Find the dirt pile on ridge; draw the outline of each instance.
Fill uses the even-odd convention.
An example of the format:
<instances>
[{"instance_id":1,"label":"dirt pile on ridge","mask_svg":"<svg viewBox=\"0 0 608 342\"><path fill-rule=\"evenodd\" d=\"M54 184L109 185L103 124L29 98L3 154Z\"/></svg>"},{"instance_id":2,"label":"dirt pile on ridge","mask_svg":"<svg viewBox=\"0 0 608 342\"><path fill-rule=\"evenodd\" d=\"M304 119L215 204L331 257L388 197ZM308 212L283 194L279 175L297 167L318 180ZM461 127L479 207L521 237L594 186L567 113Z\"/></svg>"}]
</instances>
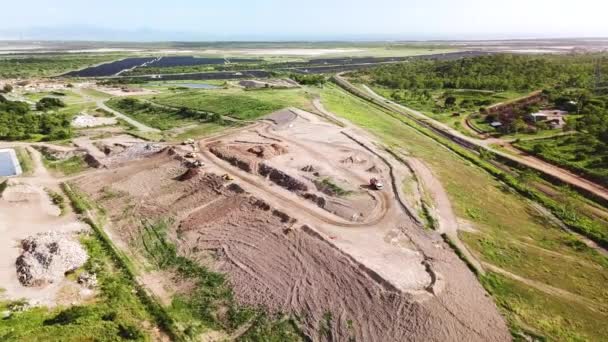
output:
<instances>
[{"instance_id":1,"label":"dirt pile on ridge","mask_svg":"<svg viewBox=\"0 0 608 342\"><path fill-rule=\"evenodd\" d=\"M88 260L88 256L85 250L71 236L54 232L48 232L29 237L22 241L23 254L17 259L16 263L19 280L24 286L41 286L59 281L64 277L65 273L72 271L82 266Z\"/></svg>"}]
</instances>

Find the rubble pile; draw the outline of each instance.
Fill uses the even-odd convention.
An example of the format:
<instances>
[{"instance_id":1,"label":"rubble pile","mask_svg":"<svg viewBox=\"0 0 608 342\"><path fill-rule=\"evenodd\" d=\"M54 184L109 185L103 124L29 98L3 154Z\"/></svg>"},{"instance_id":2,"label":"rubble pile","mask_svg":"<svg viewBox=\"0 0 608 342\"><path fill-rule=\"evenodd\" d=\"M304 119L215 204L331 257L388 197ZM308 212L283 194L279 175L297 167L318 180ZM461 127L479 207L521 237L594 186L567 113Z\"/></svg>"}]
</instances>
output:
<instances>
[{"instance_id":1,"label":"rubble pile","mask_svg":"<svg viewBox=\"0 0 608 342\"><path fill-rule=\"evenodd\" d=\"M71 235L52 232L49 232L26 238L22 242L23 253L17 259L16 264L19 281L25 286L42 286L60 281L64 277L67 272L73 271L82 266L88 260L88 256L86 252L78 242L74 240Z\"/></svg>"}]
</instances>

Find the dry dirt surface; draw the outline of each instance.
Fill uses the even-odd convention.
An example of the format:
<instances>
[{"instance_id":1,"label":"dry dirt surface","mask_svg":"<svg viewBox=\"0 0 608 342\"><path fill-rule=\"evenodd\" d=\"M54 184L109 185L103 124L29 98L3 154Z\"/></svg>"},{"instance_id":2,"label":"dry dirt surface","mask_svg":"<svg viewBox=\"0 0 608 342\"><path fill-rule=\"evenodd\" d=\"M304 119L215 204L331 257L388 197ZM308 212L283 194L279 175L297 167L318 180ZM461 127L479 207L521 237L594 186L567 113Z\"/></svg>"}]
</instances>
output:
<instances>
[{"instance_id":1,"label":"dry dirt surface","mask_svg":"<svg viewBox=\"0 0 608 342\"><path fill-rule=\"evenodd\" d=\"M181 253L227 275L238 300L244 304L264 307L273 312L289 313L297 317L303 332L313 340L406 341L505 341L511 338L503 319L474 276L437 235L424 230L404 211L391 187L393 180L385 161L342 133L341 129L309 113L294 110L277 113L265 121L228 135L201 141L197 157L206 166L194 170L181 147L168 148L142 159L79 179L76 184L95 198L105 207L112 222L112 236L132 245L137 240L142 220L170 219L173 223L170 233ZM371 190L367 185L371 176L384 180L387 184L384 191ZM336 187L325 188L322 179L328 179L345 192L336 193ZM357 136L365 146L373 148L374 143ZM345 209L338 210L326 205L333 202Z\"/></svg>"},{"instance_id":2,"label":"dry dirt surface","mask_svg":"<svg viewBox=\"0 0 608 342\"><path fill-rule=\"evenodd\" d=\"M75 283L64 278L61 270L67 271L73 267L64 265L72 262L70 257L64 258L65 254L61 252L52 260L48 259L49 253L33 247L31 244L23 245L23 240L39 234L45 235L65 235L66 239L73 240L72 235L80 231L87 230L88 226L80 222L72 215L61 216L58 208L54 206L43 188L25 179L12 179L9 186L0 197L0 250L0 287L4 289L0 296L4 299L26 299L31 305L45 305L50 306L73 303L90 296L91 292L82 288ZM28 269L18 274L18 259L25 251L23 263ZM26 279L22 278L28 286L24 286L18 277L26 273L31 274L31 282ZM39 262L48 261L48 269L39 268ZM62 298L62 293L66 291L74 294L69 298ZM66 248L71 248L76 246L68 242Z\"/></svg>"}]
</instances>

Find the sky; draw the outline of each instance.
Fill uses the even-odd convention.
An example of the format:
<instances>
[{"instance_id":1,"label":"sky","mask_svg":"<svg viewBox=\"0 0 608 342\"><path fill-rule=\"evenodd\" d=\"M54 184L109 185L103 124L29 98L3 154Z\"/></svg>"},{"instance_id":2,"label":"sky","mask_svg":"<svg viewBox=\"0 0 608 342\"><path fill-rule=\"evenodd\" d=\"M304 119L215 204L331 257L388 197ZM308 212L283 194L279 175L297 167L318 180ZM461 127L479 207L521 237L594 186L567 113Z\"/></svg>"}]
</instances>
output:
<instances>
[{"instance_id":1,"label":"sky","mask_svg":"<svg viewBox=\"0 0 608 342\"><path fill-rule=\"evenodd\" d=\"M283 40L420 40L445 39L484 39L570 37L608 37L608 0L359 0L169 0L3 0L0 16L0 39L101 40L125 41L130 40L154 41Z\"/></svg>"}]
</instances>

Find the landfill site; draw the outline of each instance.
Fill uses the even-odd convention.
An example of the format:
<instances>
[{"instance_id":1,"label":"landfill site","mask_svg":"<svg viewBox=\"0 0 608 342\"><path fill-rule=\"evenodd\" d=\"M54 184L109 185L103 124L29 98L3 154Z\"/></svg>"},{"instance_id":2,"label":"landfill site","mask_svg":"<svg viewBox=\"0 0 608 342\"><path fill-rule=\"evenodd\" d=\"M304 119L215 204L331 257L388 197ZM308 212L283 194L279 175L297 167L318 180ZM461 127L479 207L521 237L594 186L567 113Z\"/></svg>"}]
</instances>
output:
<instances>
[{"instance_id":1,"label":"landfill site","mask_svg":"<svg viewBox=\"0 0 608 342\"><path fill-rule=\"evenodd\" d=\"M110 143L99 162L104 166L73 180L74 184L103 207L111 223L106 229L116 244L134 255L138 251L130 249L141 234L142 221L162 220L169 223L169 235L181 254L226 276L239 303L264 309L271 313L298 315L299 327L305 335L315 339L320 322L331 313L330 334L332 340L391 341L416 340L510 340L509 332L495 305L469 270L440 237L423 228L417 210L418 195L403 192L400 181L413 176L410 170L381 148L365 133L333 119L295 109L284 109L244 128L237 128L197 141L185 141L180 144L138 144L113 152ZM186 287L175 279L151 273L143 278L157 297L166 299Z\"/></svg>"}]
</instances>

